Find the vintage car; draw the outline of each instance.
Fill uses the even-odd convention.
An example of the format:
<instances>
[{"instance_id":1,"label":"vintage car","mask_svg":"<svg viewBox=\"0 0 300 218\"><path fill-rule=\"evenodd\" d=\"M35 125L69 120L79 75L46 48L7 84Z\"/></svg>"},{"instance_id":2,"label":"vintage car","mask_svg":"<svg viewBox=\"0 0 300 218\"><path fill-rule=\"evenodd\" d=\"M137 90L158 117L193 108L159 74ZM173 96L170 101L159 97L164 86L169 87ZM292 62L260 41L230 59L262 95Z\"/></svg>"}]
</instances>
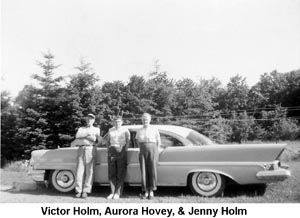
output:
<instances>
[{"instance_id":1,"label":"vintage car","mask_svg":"<svg viewBox=\"0 0 300 218\"><path fill-rule=\"evenodd\" d=\"M232 183L243 184L263 184L285 180L291 175L289 170L281 165L279 158L285 147L285 144L215 144L205 136L191 129L183 127L167 125L155 125L161 135L161 139L162 143L159 156L158 167L158 186L189 186L195 194L208 197L221 195L226 184ZM31 155L30 165L32 169L30 173L33 179L37 182L45 182L53 187L60 192L69 192L73 190L75 185L75 176L77 149L76 147L70 147L50 150L34 150ZM130 130L131 136L131 143L127 153L127 173L125 181L127 185L140 185L141 177L138 156L139 151L135 139L136 131L142 126L136 125L131 126L125 126ZM97 147L97 154L94 178L94 184L103 185L108 184L107 147Z\"/></svg>"}]
</instances>

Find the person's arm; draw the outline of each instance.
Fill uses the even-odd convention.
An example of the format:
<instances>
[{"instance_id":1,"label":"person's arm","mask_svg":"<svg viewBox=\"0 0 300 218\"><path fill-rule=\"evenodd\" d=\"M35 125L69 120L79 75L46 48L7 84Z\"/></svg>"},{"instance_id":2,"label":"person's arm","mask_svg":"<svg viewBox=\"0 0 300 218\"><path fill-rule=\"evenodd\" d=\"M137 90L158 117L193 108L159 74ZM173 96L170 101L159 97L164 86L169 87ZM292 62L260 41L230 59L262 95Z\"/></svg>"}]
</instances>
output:
<instances>
[{"instance_id":1,"label":"person's arm","mask_svg":"<svg viewBox=\"0 0 300 218\"><path fill-rule=\"evenodd\" d=\"M86 133L82 127L80 127L77 132L75 138L78 139L88 139L86 138L90 135Z\"/></svg>"},{"instance_id":2,"label":"person's arm","mask_svg":"<svg viewBox=\"0 0 300 218\"><path fill-rule=\"evenodd\" d=\"M156 137L156 139L158 150L159 155L162 151L163 152L164 149L161 147L161 139L159 131L157 130Z\"/></svg>"},{"instance_id":3,"label":"person's arm","mask_svg":"<svg viewBox=\"0 0 300 218\"><path fill-rule=\"evenodd\" d=\"M106 147L109 148L110 144L110 136L109 131L106 136Z\"/></svg>"},{"instance_id":4,"label":"person's arm","mask_svg":"<svg viewBox=\"0 0 300 218\"><path fill-rule=\"evenodd\" d=\"M125 149L127 150L129 148L130 142L130 132L128 130L125 132L126 142Z\"/></svg>"},{"instance_id":5,"label":"person's arm","mask_svg":"<svg viewBox=\"0 0 300 218\"><path fill-rule=\"evenodd\" d=\"M137 131L135 136L135 140L138 147L139 149L140 147L140 146L138 138L139 131Z\"/></svg>"},{"instance_id":6,"label":"person's arm","mask_svg":"<svg viewBox=\"0 0 300 218\"><path fill-rule=\"evenodd\" d=\"M76 139L84 139L90 141L91 143L95 143L96 139L96 136L94 134L86 133L87 132L83 130L85 129L79 128L76 134Z\"/></svg>"},{"instance_id":7,"label":"person's arm","mask_svg":"<svg viewBox=\"0 0 300 218\"><path fill-rule=\"evenodd\" d=\"M79 128L76 133L75 137L76 139L80 139L82 136L82 130L83 129Z\"/></svg>"},{"instance_id":8,"label":"person's arm","mask_svg":"<svg viewBox=\"0 0 300 218\"><path fill-rule=\"evenodd\" d=\"M156 137L157 147L160 148L161 144L161 139L160 134L158 130L156 130L157 132L156 133Z\"/></svg>"},{"instance_id":9,"label":"person's arm","mask_svg":"<svg viewBox=\"0 0 300 218\"><path fill-rule=\"evenodd\" d=\"M84 128L83 130L81 126L77 131L75 138L80 139L84 139L88 136L84 130Z\"/></svg>"},{"instance_id":10,"label":"person's arm","mask_svg":"<svg viewBox=\"0 0 300 218\"><path fill-rule=\"evenodd\" d=\"M101 137L100 132L100 128L98 128L96 137L97 139L97 144L95 146L97 147L102 145L104 139Z\"/></svg>"}]
</instances>

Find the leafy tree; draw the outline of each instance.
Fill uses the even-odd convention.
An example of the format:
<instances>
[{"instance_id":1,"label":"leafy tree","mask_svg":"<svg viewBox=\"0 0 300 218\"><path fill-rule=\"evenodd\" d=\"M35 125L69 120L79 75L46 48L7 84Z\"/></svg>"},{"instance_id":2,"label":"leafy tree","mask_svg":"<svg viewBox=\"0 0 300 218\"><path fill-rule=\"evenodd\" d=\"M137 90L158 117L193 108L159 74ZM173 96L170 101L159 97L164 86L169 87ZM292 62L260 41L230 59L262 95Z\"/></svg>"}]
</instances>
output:
<instances>
[{"instance_id":1,"label":"leafy tree","mask_svg":"<svg viewBox=\"0 0 300 218\"><path fill-rule=\"evenodd\" d=\"M277 141L282 140L294 140L298 137L300 136L300 127L298 126L298 122L295 120L290 119L288 118L284 118L286 119L281 119L273 123L272 130L272 134L273 138Z\"/></svg>"},{"instance_id":2,"label":"leafy tree","mask_svg":"<svg viewBox=\"0 0 300 218\"><path fill-rule=\"evenodd\" d=\"M218 94L219 90L220 81L219 81L214 78L210 80L206 80L202 79L199 84L194 83L191 79L183 79L176 82L176 88L174 114L179 115L189 115L187 114L193 115L204 116L207 112L212 111L217 104L215 100Z\"/></svg>"},{"instance_id":3,"label":"leafy tree","mask_svg":"<svg viewBox=\"0 0 300 218\"><path fill-rule=\"evenodd\" d=\"M126 105L124 109L126 112L126 116L133 117L138 114L142 114L145 111L149 111L149 107L152 112L154 109L153 107L155 104L146 98L147 93L146 92L146 82L143 76L132 75L134 76L131 76L127 85L126 86L126 91L127 97L126 95L125 105Z\"/></svg>"},{"instance_id":4,"label":"leafy tree","mask_svg":"<svg viewBox=\"0 0 300 218\"><path fill-rule=\"evenodd\" d=\"M300 116L300 112L299 108L300 104L300 69L298 70L289 72L284 74L286 83L284 89L277 95L281 96L280 101L281 105L285 107L293 107L288 112L288 116L293 116L297 117Z\"/></svg>"},{"instance_id":5,"label":"leafy tree","mask_svg":"<svg viewBox=\"0 0 300 218\"><path fill-rule=\"evenodd\" d=\"M174 81L171 79L169 79L166 72L160 72L158 73L153 73L149 80L146 82L145 87L145 98L149 100L151 102L147 102L153 107L148 108L144 108L146 109L145 111L149 112L155 115L161 116L165 116L172 115L172 107L174 104ZM148 111L152 109L154 111Z\"/></svg>"},{"instance_id":6,"label":"leafy tree","mask_svg":"<svg viewBox=\"0 0 300 218\"><path fill-rule=\"evenodd\" d=\"M175 98L174 101L176 102L173 109L175 115L181 115L190 114L189 111L193 106L195 94L196 94L196 85L193 80L186 78L176 82L176 92L174 98Z\"/></svg>"},{"instance_id":7,"label":"leafy tree","mask_svg":"<svg viewBox=\"0 0 300 218\"><path fill-rule=\"evenodd\" d=\"M241 113L233 113L232 118L230 121L230 125L232 130L231 139L231 141L242 143L248 140L252 132L255 125L254 119L251 115L250 117L245 111Z\"/></svg>"},{"instance_id":8,"label":"leafy tree","mask_svg":"<svg viewBox=\"0 0 300 218\"><path fill-rule=\"evenodd\" d=\"M300 70L295 70L297 71L293 71L285 73L278 73L277 71L273 71L270 73L266 73L262 75L259 82L252 87L249 93L249 105L254 108L264 108L275 107L276 105L280 105L284 107L294 107L300 105ZM297 110L297 108L292 108L288 112L288 116L300 116L300 110Z\"/></svg>"},{"instance_id":9,"label":"leafy tree","mask_svg":"<svg viewBox=\"0 0 300 218\"><path fill-rule=\"evenodd\" d=\"M222 109L226 111L235 111L244 110L247 108L248 96L249 88L247 84L246 83L246 79L238 75L234 76L234 77L230 78L230 82L227 84L227 88L225 92L224 91L223 96L221 96L219 104Z\"/></svg>"},{"instance_id":10,"label":"leafy tree","mask_svg":"<svg viewBox=\"0 0 300 218\"><path fill-rule=\"evenodd\" d=\"M208 120L205 124L204 127L204 134L208 136L209 138L218 143L222 144L227 142L230 141L230 137L232 133L232 131L231 127L228 123L228 121L220 116L217 116L213 118Z\"/></svg>"}]
</instances>

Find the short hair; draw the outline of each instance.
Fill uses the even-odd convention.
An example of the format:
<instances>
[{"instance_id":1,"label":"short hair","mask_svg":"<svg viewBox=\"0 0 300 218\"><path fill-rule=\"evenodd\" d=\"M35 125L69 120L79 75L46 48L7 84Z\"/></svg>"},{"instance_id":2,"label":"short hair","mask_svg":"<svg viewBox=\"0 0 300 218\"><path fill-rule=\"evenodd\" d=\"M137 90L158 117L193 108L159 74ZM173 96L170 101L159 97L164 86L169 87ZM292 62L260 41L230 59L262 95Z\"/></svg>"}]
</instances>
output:
<instances>
[{"instance_id":1,"label":"short hair","mask_svg":"<svg viewBox=\"0 0 300 218\"><path fill-rule=\"evenodd\" d=\"M151 120L151 115L148 113L143 113L142 115L142 119L144 117L149 117Z\"/></svg>"},{"instance_id":2,"label":"short hair","mask_svg":"<svg viewBox=\"0 0 300 218\"><path fill-rule=\"evenodd\" d=\"M122 121L123 120L122 116L116 115L118 116L113 116L113 121L120 120Z\"/></svg>"},{"instance_id":3,"label":"short hair","mask_svg":"<svg viewBox=\"0 0 300 218\"><path fill-rule=\"evenodd\" d=\"M95 119L95 115L90 113L89 115L88 113L86 117L89 117Z\"/></svg>"}]
</instances>

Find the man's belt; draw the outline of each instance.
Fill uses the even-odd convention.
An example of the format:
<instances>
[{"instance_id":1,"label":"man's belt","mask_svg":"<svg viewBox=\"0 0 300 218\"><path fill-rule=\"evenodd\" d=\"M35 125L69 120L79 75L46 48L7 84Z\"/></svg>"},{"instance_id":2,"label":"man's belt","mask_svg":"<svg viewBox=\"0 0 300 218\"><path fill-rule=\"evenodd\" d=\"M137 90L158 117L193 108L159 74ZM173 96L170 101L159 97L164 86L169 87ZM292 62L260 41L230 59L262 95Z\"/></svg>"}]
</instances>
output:
<instances>
[{"instance_id":1,"label":"man's belt","mask_svg":"<svg viewBox=\"0 0 300 218\"><path fill-rule=\"evenodd\" d=\"M126 145L114 144L110 144L110 148L111 147L121 148L125 146Z\"/></svg>"},{"instance_id":2,"label":"man's belt","mask_svg":"<svg viewBox=\"0 0 300 218\"><path fill-rule=\"evenodd\" d=\"M93 147L95 145L78 145L75 147L91 147L89 146Z\"/></svg>"}]
</instances>

